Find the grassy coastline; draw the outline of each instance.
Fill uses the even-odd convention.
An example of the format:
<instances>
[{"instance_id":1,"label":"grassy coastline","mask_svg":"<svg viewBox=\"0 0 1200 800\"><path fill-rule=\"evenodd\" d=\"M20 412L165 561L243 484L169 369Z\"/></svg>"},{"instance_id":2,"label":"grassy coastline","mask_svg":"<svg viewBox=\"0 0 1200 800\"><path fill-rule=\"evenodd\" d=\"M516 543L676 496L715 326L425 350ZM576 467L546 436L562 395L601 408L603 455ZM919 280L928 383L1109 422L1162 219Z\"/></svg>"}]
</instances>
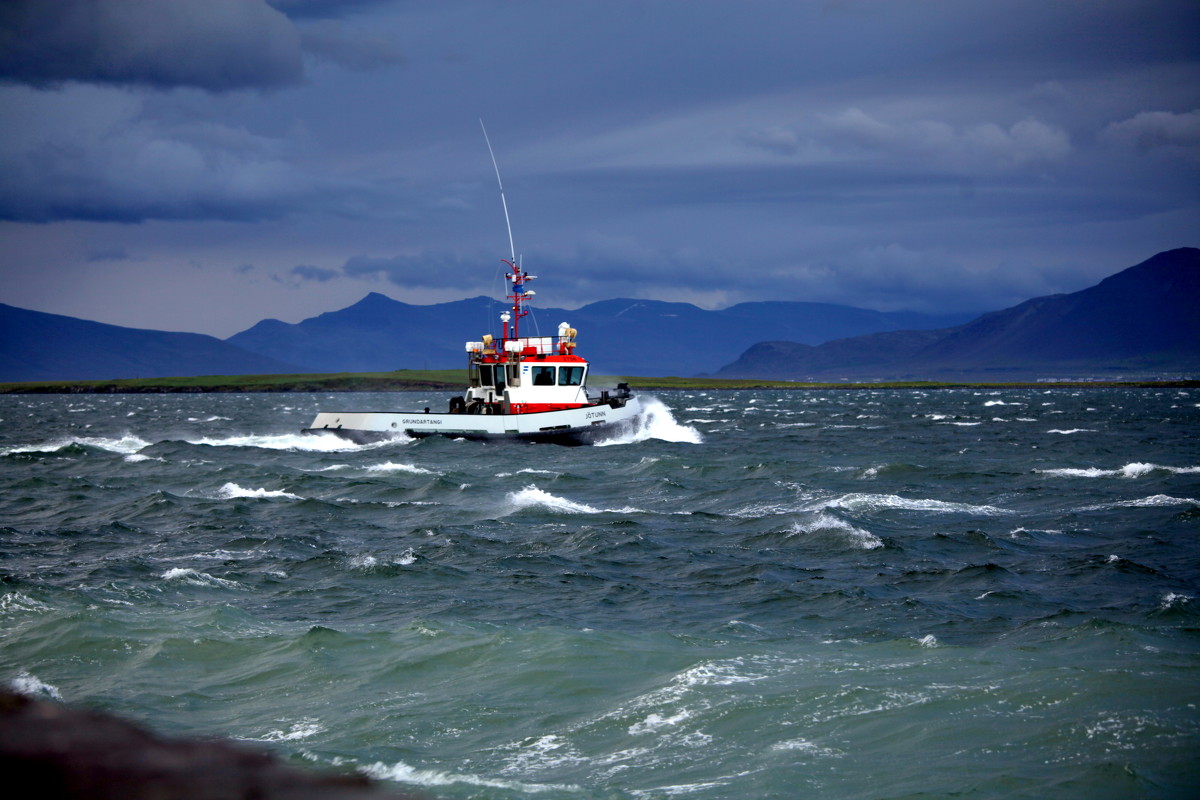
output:
<instances>
[{"instance_id":1,"label":"grassy coastline","mask_svg":"<svg viewBox=\"0 0 1200 800\"><path fill-rule=\"evenodd\" d=\"M266 392L361 392L427 390L461 391L465 382L464 370L401 370L389 372L271 375L208 376L167 378L0 383L0 394L105 394L128 393L243 393ZM1200 388L1200 380L1069 380L973 382L917 381L845 382L802 382L759 380L735 380L704 378L592 376L591 384L597 386L611 385L623 380L638 389L721 390L726 389L934 389L974 387L991 388L1036 386L1050 388L1093 387Z\"/></svg>"}]
</instances>

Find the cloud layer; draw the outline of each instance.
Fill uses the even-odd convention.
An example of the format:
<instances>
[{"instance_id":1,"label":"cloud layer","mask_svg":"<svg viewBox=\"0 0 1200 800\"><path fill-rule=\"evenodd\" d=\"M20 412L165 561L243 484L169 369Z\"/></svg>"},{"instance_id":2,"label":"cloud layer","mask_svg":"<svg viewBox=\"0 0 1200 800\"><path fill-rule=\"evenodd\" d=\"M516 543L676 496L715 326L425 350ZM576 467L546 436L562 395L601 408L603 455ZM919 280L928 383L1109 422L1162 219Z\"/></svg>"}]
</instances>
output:
<instances>
[{"instance_id":1,"label":"cloud layer","mask_svg":"<svg viewBox=\"0 0 1200 800\"><path fill-rule=\"evenodd\" d=\"M499 192L477 120L485 118L499 160L518 250L542 277L538 296L559 307L623 295L718 305L761 299L819 300L888 309L989 310L1040 294L1076 290L1163 249L1200 243L1200 58L1195 43L1200 7L1165 0L896 2L645 2L496 4L482 0L413 4L389 0L180 0L148 4L113 0L13 1L0 6L0 231L9 245L0 262L9 279L0 301L96 319L95 287L124 282L129 300L102 305L107 320L154 326L156 312L196 330L229 334L265 316L294 319L353 302L370 288L429 303L491 291L497 260L508 252ZM190 300L173 316L162 309L183 285Z\"/></svg>"},{"instance_id":2,"label":"cloud layer","mask_svg":"<svg viewBox=\"0 0 1200 800\"><path fill-rule=\"evenodd\" d=\"M0 7L0 78L44 87L71 81L166 88L185 86L217 91L250 88L269 88L294 84L302 78L301 39L289 19L266 3L253 0L173 0L169 2L126 2L122 0L61 0L51 3L34 0L10 0Z\"/></svg>"}]
</instances>

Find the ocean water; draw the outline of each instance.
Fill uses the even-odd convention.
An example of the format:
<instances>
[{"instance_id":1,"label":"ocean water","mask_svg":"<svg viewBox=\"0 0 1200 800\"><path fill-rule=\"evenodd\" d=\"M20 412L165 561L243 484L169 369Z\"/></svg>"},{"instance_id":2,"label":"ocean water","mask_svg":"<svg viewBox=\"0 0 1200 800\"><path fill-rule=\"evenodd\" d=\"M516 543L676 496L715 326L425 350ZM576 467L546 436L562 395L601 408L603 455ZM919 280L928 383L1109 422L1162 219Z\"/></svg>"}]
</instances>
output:
<instances>
[{"instance_id":1,"label":"ocean water","mask_svg":"<svg viewBox=\"0 0 1200 800\"><path fill-rule=\"evenodd\" d=\"M998 390L658 392L643 428L604 446L578 448L433 439L364 446L297 434L319 408L404 409L442 402L440 394L0 396L0 679L28 693L115 712L167 735L219 735L269 748L298 765L367 773L394 787L442 798L1040 798L1197 797L1200 775L1200 389L1043 388Z\"/></svg>"}]
</instances>

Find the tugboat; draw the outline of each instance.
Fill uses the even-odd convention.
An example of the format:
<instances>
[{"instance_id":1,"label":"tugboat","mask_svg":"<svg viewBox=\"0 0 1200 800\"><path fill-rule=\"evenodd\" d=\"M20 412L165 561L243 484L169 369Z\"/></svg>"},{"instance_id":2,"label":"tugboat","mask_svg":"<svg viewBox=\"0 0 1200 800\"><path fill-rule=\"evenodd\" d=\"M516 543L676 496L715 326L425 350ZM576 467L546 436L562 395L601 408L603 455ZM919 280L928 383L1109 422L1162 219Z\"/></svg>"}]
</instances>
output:
<instances>
[{"instance_id":1,"label":"tugboat","mask_svg":"<svg viewBox=\"0 0 1200 800\"><path fill-rule=\"evenodd\" d=\"M503 259L512 307L500 315L502 330L498 339L489 333L464 345L468 358L468 386L463 394L449 398L447 413L413 412L320 412L303 434L332 433L361 444L403 437L423 438L436 435L478 440L510 439L576 445L600 442L634 426L643 409L625 382L594 396L587 389L589 362L575 353L577 331L565 322L559 325L556 337L521 337L520 322L530 313L524 304L536 293L526 285L537 277L524 271L516 259L504 191L489 140L488 145L497 174L513 259Z\"/></svg>"},{"instance_id":2,"label":"tugboat","mask_svg":"<svg viewBox=\"0 0 1200 800\"><path fill-rule=\"evenodd\" d=\"M501 314L502 332L498 339L490 334L464 344L468 359L468 386L463 394L449 398L447 413L414 412L320 412L303 434L332 433L360 444L407 436L417 438L438 435L478 440L513 439L569 445L589 444L611 438L625 428L632 428L642 411L639 401L624 382L593 397L587 389L589 362L575 354L577 331L564 321L558 328L557 337L521 337L518 324L530 311L523 305L534 292L525 285L537 277L526 273L516 262L505 259L512 309Z\"/></svg>"}]
</instances>

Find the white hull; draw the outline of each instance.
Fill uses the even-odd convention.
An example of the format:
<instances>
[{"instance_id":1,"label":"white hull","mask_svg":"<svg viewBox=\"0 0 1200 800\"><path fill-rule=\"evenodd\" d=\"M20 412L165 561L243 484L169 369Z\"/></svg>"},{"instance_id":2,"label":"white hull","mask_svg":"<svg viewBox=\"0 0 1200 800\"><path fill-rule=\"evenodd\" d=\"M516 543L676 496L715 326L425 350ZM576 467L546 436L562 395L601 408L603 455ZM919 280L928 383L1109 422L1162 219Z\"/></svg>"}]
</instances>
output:
<instances>
[{"instance_id":1,"label":"white hull","mask_svg":"<svg viewBox=\"0 0 1200 800\"><path fill-rule=\"evenodd\" d=\"M406 436L420 438L437 435L471 439L511 439L552 442L562 444L588 444L611 437L622 428L631 426L641 413L640 404L636 397L630 397L621 404L600 404L562 410L515 414L485 414L398 412L320 412L305 433L333 433L356 442L364 443Z\"/></svg>"}]
</instances>

